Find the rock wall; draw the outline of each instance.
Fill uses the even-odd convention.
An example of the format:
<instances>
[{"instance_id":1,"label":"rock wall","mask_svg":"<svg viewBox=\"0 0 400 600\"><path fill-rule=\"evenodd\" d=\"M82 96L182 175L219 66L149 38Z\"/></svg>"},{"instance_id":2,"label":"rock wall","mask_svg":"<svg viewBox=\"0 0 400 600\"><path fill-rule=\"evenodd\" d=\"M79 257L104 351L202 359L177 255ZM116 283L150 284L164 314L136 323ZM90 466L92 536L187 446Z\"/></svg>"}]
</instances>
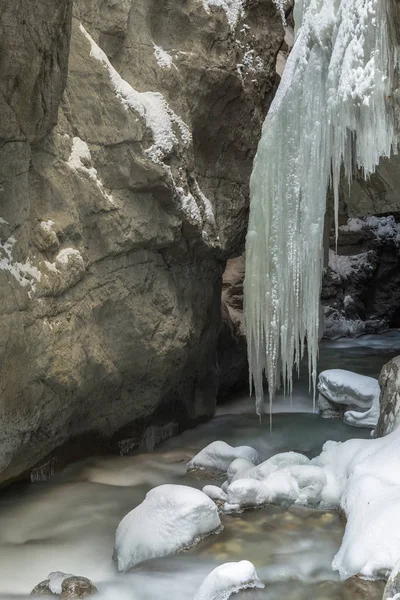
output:
<instances>
[{"instance_id":1,"label":"rock wall","mask_svg":"<svg viewBox=\"0 0 400 600\"><path fill-rule=\"evenodd\" d=\"M367 333L375 333L400 325L400 225L394 215L346 219L339 229L338 243L336 248L335 230L331 231L330 239L329 260L324 275L321 294L325 315L325 337L332 339L345 336L355 336Z\"/></svg>"},{"instance_id":2,"label":"rock wall","mask_svg":"<svg viewBox=\"0 0 400 600\"><path fill-rule=\"evenodd\" d=\"M199 0L75 0L73 12L70 0L25 0L15 3L0 1L0 117L0 321L3 334L0 346L0 482L10 480L35 468L32 477L41 477L59 461L75 458L97 447L103 452L111 448L127 452L149 438L152 442L213 413L218 388L217 341L221 318L221 276L227 259L242 252L248 209L248 181L262 122L270 102L274 84L276 58L284 36L280 14L273 0L247 0L234 11L228 2L217 8Z\"/></svg>"},{"instance_id":3,"label":"rock wall","mask_svg":"<svg viewBox=\"0 0 400 600\"><path fill-rule=\"evenodd\" d=\"M380 418L376 430L376 436L381 437L390 433L399 425L400 421L400 356L398 356L388 362L383 368L380 375L379 382L381 390L380 401Z\"/></svg>"}]
</instances>

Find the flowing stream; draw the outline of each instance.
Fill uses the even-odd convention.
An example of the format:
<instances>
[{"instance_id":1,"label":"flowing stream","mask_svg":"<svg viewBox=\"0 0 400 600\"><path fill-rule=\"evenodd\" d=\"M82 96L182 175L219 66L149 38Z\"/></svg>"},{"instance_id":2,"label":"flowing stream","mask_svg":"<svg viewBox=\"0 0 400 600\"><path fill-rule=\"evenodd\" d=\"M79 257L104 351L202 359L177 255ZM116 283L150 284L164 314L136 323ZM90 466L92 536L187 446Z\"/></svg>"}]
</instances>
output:
<instances>
[{"instance_id":1,"label":"flowing stream","mask_svg":"<svg viewBox=\"0 0 400 600\"><path fill-rule=\"evenodd\" d=\"M219 564L246 559L254 563L260 578L266 585L265 589L236 595L238 599L259 600L334 600L356 598L373 600L382 598L382 582L351 584L341 583L331 568L331 561L339 546L344 528L344 518L338 513L296 508L286 509L278 507L246 512L241 515L223 516L224 532L208 538L190 551L169 558L151 561L124 575L118 574L112 561L113 540L116 527L123 516L141 502L149 488L165 483L180 483L200 488L212 481L205 474L186 475L186 462L205 445L219 438L233 445L247 444L257 449L263 460L280 451L295 450L314 457L327 439L344 440L354 437L369 437L371 431L349 427L338 421L325 421L312 413L312 398L308 391L308 373L304 367L300 380L296 382L292 403L278 394L274 408L273 431L269 432L269 419L265 418L260 427L253 401L245 395L238 395L219 407L212 421L164 442L154 452L122 457L97 457L71 465L48 481L11 487L0 494L0 599L25 598L34 586L52 571L62 571L89 577L99 589L101 600L190 600L208 573ZM322 343L319 369L344 368L376 378L383 364L400 351L400 331L392 331L382 335Z\"/></svg>"}]
</instances>

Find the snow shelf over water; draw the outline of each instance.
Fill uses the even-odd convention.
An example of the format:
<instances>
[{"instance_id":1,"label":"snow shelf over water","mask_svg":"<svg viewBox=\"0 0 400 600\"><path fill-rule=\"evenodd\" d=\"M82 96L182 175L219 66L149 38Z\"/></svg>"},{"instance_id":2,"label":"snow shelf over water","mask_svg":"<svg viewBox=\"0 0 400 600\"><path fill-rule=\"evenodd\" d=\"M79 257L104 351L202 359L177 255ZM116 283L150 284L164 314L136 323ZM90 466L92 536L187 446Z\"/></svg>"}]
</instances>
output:
<instances>
[{"instance_id":1,"label":"snow shelf over water","mask_svg":"<svg viewBox=\"0 0 400 600\"><path fill-rule=\"evenodd\" d=\"M311 460L302 454L291 452L276 455L257 466L252 466L222 485L226 492L225 513L241 512L247 508L263 506L269 503L314 507L327 510L339 508L345 512L347 519L346 529L342 544L333 561L332 567L339 572L341 578L345 579L358 574L366 578L379 579L388 575L400 558L400 427L386 437L368 440L355 439L344 442L326 442L320 455ZM221 494L220 500L225 496Z\"/></svg>"}]
</instances>

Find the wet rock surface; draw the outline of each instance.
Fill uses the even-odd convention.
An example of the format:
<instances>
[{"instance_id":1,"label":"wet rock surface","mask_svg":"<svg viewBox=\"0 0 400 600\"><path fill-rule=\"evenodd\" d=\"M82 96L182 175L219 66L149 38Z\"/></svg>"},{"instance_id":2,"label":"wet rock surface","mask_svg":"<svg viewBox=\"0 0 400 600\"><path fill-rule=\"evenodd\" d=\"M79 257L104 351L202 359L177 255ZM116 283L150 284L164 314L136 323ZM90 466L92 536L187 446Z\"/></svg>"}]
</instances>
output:
<instances>
[{"instance_id":1,"label":"wet rock surface","mask_svg":"<svg viewBox=\"0 0 400 600\"><path fill-rule=\"evenodd\" d=\"M97 589L90 580L84 577L62 574L64 573L58 573L56 574L50 574L49 578L40 583L32 590L31 595L36 597L41 596L52 596L60 598L60 600L76 600L92 596L97 593ZM57 575L57 581L54 581L54 577L51 575Z\"/></svg>"}]
</instances>

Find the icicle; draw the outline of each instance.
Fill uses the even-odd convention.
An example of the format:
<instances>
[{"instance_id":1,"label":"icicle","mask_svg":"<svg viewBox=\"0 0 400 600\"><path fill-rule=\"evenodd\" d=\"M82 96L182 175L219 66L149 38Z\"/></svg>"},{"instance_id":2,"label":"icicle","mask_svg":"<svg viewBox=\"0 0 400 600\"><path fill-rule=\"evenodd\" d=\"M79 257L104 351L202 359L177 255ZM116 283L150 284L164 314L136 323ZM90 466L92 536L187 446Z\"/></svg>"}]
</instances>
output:
<instances>
[{"instance_id":1,"label":"icicle","mask_svg":"<svg viewBox=\"0 0 400 600\"><path fill-rule=\"evenodd\" d=\"M297 0L295 10L297 25L296 41L287 63L281 83L264 125L251 179L251 210L246 246L245 308L250 374L255 389L257 414L264 412L263 375L268 376L270 403L283 377L287 390L291 394L293 365L298 367L307 343L310 381L315 390L317 371L320 291L323 265L323 237L327 190L329 185L333 187L336 229L338 222L339 188L342 172L350 184L356 169L361 169L365 177L373 173L380 158L397 151L394 111L387 100L390 95L390 72L397 58L397 51L389 41L387 12L390 0Z\"/></svg>"}]
</instances>

